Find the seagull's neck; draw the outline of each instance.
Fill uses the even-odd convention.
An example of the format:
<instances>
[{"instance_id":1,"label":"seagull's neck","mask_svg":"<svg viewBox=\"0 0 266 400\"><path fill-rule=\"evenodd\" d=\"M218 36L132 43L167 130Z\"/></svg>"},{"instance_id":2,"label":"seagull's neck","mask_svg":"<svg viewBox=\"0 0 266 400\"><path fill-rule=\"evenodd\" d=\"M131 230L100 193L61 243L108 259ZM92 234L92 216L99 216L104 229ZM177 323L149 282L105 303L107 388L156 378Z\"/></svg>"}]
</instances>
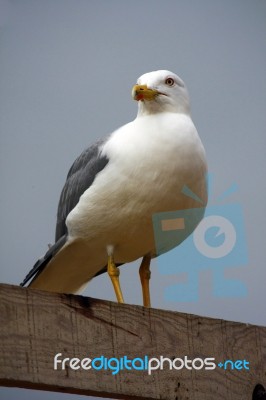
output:
<instances>
[{"instance_id":1,"label":"seagull's neck","mask_svg":"<svg viewBox=\"0 0 266 400\"><path fill-rule=\"evenodd\" d=\"M159 105L153 102L152 103L144 104L141 102L139 102L138 113L137 115L138 117L151 115L160 114L168 111L163 107L157 106Z\"/></svg>"},{"instance_id":2,"label":"seagull's neck","mask_svg":"<svg viewBox=\"0 0 266 400\"><path fill-rule=\"evenodd\" d=\"M170 104L167 105L158 103L159 102L151 101L139 101L138 104L138 112L137 117L139 117L158 114L165 113L187 114L190 115L190 111L188 107L184 107L180 106L180 109L177 109Z\"/></svg>"}]
</instances>

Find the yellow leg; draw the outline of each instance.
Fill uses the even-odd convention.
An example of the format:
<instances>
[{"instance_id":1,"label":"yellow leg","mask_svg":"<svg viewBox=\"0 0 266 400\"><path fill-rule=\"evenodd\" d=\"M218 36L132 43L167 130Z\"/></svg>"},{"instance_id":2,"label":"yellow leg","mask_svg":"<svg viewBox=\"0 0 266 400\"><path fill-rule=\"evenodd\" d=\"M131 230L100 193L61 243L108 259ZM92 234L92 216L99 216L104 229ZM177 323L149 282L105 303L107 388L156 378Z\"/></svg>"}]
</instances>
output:
<instances>
[{"instance_id":1,"label":"yellow leg","mask_svg":"<svg viewBox=\"0 0 266 400\"><path fill-rule=\"evenodd\" d=\"M124 301L120 285L119 280L119 276L120 272L119 270L116 266L112 255L109 255L108 258L108 263L107 270L108 274L111 279L118 302L120 303L124 303Z\"/></svg>"},{"instance_id":2,"label":"yellow leg","mask_svg":"<svg viewBox=\"0 0 266 400\"><path fill-rule=\"evenodd\" d=\"M149 255L145 255L147 256L144 256L141 264L139 270L140 277L142 289L143 299L143 305L146 307L151 307L150 299L149 282L151 275L150 267L150 263L151 259Z\"/></svg>"}]
</instances>

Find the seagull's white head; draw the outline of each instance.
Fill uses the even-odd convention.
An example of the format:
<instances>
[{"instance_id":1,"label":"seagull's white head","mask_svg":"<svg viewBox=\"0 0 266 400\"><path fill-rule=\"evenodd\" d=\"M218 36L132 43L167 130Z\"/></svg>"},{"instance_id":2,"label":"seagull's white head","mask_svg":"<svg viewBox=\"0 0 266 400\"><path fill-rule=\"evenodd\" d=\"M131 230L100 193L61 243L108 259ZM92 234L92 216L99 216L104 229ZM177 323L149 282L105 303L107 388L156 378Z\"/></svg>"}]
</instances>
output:
<instances>
[{"instance_id":1,"label":"seagull's white head","mask_svg":"<svg viewBox=\"0 0 266 400\"><path fill-rule=\"evenodd\" d=\"M137 81L132 90L132 97L138 101L138 108L139 106L138 116L152 114L162 112L184 113L189 115L190 111L189 97L188 92L184 83L177 75L167 70L158 70L142 75Z\"/></svg>"}]
</instances>

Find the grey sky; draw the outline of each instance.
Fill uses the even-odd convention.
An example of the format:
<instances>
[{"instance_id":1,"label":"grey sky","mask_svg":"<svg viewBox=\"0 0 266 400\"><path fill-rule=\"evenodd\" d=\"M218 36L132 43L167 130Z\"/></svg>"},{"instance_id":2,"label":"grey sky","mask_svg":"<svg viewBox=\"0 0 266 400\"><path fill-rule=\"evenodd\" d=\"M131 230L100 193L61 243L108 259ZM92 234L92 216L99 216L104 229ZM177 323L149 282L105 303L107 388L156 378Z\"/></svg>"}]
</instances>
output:
<instances>
[{"instance_id":1,"label":"grey sky","mask_svg":"<svg viewBox=\"0 0 266 400\"><path fill-rule=\"evenodd\" d=\"M57 203L69 167L82 150L97 139L136 117L137 104L131 99L131 88L141 74L158 69L168 69L178 74L187 84L191 98L193 119L206 149L210 172L214 175L213 202L233 183L237 183L239 190L224 202L239 202L243 207L249 258L248 266L226 271L227 276L242 280L248 286L248 297L235 299L217 299L212 296L212 275L207 271L202 273L200 279L200 300L195 303L166 302L164 292L171 283L179 281L179 275L162 275L158 270L156 260L153 264L151 287L152 303L154 307L194 313L201 315L266 325L265 300L265 246L266 228L265 207L266 187L265 183L266 69L266 2L259 0L186 0L166 1L138 0L133 1L45 0L0 0L1 45L0 68L0 87L1 133L0 140L1 186L0 207L1 229L1 260L0 281L15 284L20 282L39 256L45 252L49 243L53 243ZM141 295L137 269L138 263L122 268L121 281L127 303L141 304ZM107 276L103 276L91 282L84 295L114 300L114 295ZM0 389L0 399L34 399L37 393L16 389ZM39 393L37 398L44 399L67 398L67 394Z\"/></svg>"}]
</instances>

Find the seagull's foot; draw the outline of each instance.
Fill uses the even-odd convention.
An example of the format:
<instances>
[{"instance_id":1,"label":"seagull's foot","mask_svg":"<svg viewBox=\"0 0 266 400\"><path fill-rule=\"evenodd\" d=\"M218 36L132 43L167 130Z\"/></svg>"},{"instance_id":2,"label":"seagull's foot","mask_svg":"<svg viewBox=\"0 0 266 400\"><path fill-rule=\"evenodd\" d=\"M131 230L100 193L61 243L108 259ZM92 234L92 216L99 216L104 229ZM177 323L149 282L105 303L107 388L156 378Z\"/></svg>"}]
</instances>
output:
<instances>
[{"instance_id":1,"label":"seagull's foot","mask_svg":"<svg viewBox=\"0 0 266 400\"><path fill-rule=\"evenodd\" d=\"M139 273L141 282L143 298L143 305L146 307L151 307L150 296L149 283L151 275L150 266L151 257L149 255L145 255L147 256L144 256L139 269Z\"/></svg>"},{"instance_id":2,"label":"seagull's foot","mask_svg":"<svg viewBox=\"0 0 266 400\"><path fill-rule=\"evenodd\" d=\"M109 276L112 282L117 299L118 302L120 303L124 303L124 301L120 285L119 279L120 271L116 266L114 262L113 255L109 255L108 257L108 261L107 270Z\"/></svg>"}]
</instances>

